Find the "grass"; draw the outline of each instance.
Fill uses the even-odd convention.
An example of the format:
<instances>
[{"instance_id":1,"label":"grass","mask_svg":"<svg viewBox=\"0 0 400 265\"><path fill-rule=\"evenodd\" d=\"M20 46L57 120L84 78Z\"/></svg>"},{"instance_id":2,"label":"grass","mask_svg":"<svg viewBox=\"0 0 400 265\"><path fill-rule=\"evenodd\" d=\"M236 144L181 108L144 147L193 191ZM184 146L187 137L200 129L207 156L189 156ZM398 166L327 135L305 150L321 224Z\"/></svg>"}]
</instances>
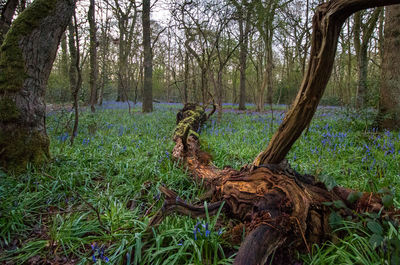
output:
<instances>
[{"instance_id":1,"label":"grass","mask_svg":"<svg viewBox=\"0 0 400 265\"><path fill-rule=\"evenodd\" d=\"M204 191L202 187L192 182L187 176L170 158L173 143L171 137L175 123L175 114L181 106L177 104L156 104L154 113L140 114L136 105L135 114L129 115L126 107L118 103L108 102L94 114L82 112L79 130L74 146L69 145L68 134L71 130L71 113L61 111L49 113L47 120L48 132L51 142L52 161L43 168L30 168L27 173L17 177L0 172L0 263L12 262L17 264L30 263L39 260L62 263L69 261L78 264L103 263L120 264L124 263L141 264L231 264L237 247L230 244L224 229L215 217L200 219L172 215L165 219L159 227L148 230L148 222L162 203L158 189L163 184L179 193L180 197L194 204ZM300 172L316 175L324 180L364 191L376 191L387 186L393 191L395 204L399 207L400 171L400 134L396 132L377 133L371 128L373 112L358 114L352 111L326 107L320 108L308 131L296 143L288 155L288 159L292 166ZM204 126L201 136L203 148L210 151L217 166L231 165L237 169L249 162L265 147L283 116L284 106L279 106L272 117L271 113L235 112L227 105L221 123L216 122L216 116ZM313 255L303 256L305 264L346 264L346 259L334 259L346 253L348 258L361 256L366 258L365 251L376 261L387 259L385 253L366 247L370 236L347 224L349 238L314 248ZM384 232L391 233L391 238L396 238L395 228L389 228Z\"/></svg>"}]
</instances>

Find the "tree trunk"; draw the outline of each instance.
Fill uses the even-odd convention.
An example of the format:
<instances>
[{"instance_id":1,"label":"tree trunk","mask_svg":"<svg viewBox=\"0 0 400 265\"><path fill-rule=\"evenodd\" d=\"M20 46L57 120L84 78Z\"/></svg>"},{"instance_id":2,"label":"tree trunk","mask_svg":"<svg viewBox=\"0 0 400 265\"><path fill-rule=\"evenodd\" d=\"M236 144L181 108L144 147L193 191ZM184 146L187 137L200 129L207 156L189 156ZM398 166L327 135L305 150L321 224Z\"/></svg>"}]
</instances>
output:
<instances>
[{"instance_id":1,"label":"tree trunk","mask_svg":"<svg viewBox=\"0 0 400 265\"><path fill-rule=\"evenodd\" d=\"M47 82L61 37L69 22L75 6L75 2L67 0L36 0L14 21L0 49L0 165L6 169L24 170L28 162L39 164L49 158L49 141L46 131L45 121L46 109L44 99Z\"/></svg>"},{"instance_id":2,"label":"tree trunk","mask_svg":"<svg viewBox=\"0 0 400 265\"><path fill-rule=\"evenodd\" d=\"M309 65L306 74L303 78L302 84L291 109L287 113L283 121L269 143L267 149L259 154L253 163L256 166L264 164L279 164L285 157L294 143L310 123L325 89L331 74L340 31L344 22L350 15L359 10L373 7L399 3L400 0L386 0L382 1L374 0L369 1L363 0L335 0L319 5L313 19L313 29L312 42Z\"/></svg>"},{"instance_id":3,"label":"tree trunk","mask_svg":"<svg viewBox=\"0 0 400 265\"><path fill-rule=\"evenodd\" d=\"M76 15L75 12L73 16L74 20L69 24L69 45L71 58L70 73L70 87L73 101L74 117L74 124L70 139L71 146L72 145L77 134L79 121L79 104L78 97L82 84L82 77L80 59L80 47Z\"/></svg>"},{"instance_id":4,"label":"tree trunk","mask_svg":"<svg viewBox=\"0 0 400 265\"><path fill-rule=\"evenodd\" d=\"M95 10L95 0L90 0L90 4L88 14L88 18L90 29L90 75L89 79L90 93L90 99L91 111L95 113L95 105L97 102L97 79L98 75L97 52L97 39L96 35L97 29L96 31Z\"/></svg>"},{"instance_id":5,"label":"tree trunk","mask_svg":"<svg viewBox=\"0 0 400 265\"><path fill-rule=\"evenodd\" d=\"M152 83L152 50L150 36L151 38L150 27L150 0L143 0L143 11L142 15L143 35L144 63L143 61L144 73L143 101L142 110L144 112L153 112L153 106Z\"/></svg>"},{"instance_id":6,"label":"tree trunk","mask_svg":"<svg viewBox=\"0 0 400 265\"><path fill-rule=\"evenodd\" d=\"M248 40L250 29L250 11L248 11L245 19L243 7L241 7L240 12L239 23L239 27L240 37L239 35L240 49L239 59L240 69L240 79L239 102L239 110L246 110L245 102L246 104L246 74L247 62L248 44Z\"/></svg>"},{"instance_id":7,"label":"tree trunk","mask_svg":"<svg viewBox=\"0 0 400 265\"><path fill-rule=\"evenodd\" d=\"M183 93L183 102L184 104L188 103L188 92L189 74L189 53L186 48L185 54L184 65L184 76Z\"/></svg>"},{"instance_id":8,"label":"tree trunk","mask_svg":"<svg viewBox=\"0 0 400 265\"><path fill-rule=\"evenodd\" d=\"M356 107L359 108L365 107L367 90L367 85L368 63L368 46L379 17L381 9L376 8L366 23L363 23L363 18L359 12L354 15L354 45L356 53L357 58L358 74L358 83L357 90Z\"/></svg>"},{"instance_id":9,"label":"tree trunk","mask_svg":"<svg viewBox=\"0 0 400 265\"><path fill-rule=\"evenodd\" d=\"M368 46L364 45L363 45L360 50L359 56L358 59L358 75L357 96L357 105L356 103L357 108L361 108L365 106L366 101L367 87L368 62Z\"/></svg>"},{"instance_id":10,"label":"tree trunk","mask_svg":"<svg viewBox=\"0 0 400 265\"><path fill-rule=\"evenodd\" d=\"M68 61L67 41L67 38L65 32L64 33L62 36L61 43L61 66L60 68L63 78L67 78L69 74Z\"/></svg>"},{"instance_id":11,"label":"tree trunk","mask_svg":"<svg viewBox=\"0 0 400 265\"><path fill-rule=\"evenodd\" d=\"M381 127L388 129L400 129L400 54L398 50L400 46L400 5L394 5L386 8L385 29L384 36L383 53L380 94L380 116L382 120L380 122Z\"/></svg>"},{"instance_id":12,"label":"tree trunk","mask_svg":"<svg viewBox=\"0 0 400 265\"><path fill-rule=\"evenodd\" d=\"M120 29L119 50L118 71L118 84L117 97L117 101L125 102L127 100L125 94L126 94L124 90L126 86L125 87L127 76L127 57L126 48L127 50L126 44L126 40L124 39L124 35L123 30Z\"/></svg>"},{"instance_id":13,"label":"tree trunk","mask_svg":"<svg viewBox=\"0 0 400 265\"><path fill-rule=\"evenodd\" d=\"M273 77L272 73L273 67L273 61L272 40L268 42L268 45L266 49L266 66L265 64L266 69L265 73L266 75L266 79L267 97L267 104L272 104L273 98ZM272 39L272 35L271 33L271 37Z\"/></svg>"}]
</instances>

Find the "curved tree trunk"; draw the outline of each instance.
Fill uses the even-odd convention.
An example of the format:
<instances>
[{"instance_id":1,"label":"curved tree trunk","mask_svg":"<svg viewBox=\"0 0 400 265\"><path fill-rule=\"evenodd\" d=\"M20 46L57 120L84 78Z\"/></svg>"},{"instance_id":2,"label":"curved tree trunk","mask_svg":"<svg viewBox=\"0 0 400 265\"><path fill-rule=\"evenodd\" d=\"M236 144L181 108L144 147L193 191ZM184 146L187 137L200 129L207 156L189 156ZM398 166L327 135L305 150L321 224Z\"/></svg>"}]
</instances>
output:
<instances>
[{"instance_id":1,"label":"curved tree trunk","mask_svg":"<svg viewBox=\"0 0 400 265\"><path fill-rule=\"evenodd\" d=\"M384 43L384 51L382 65L382 73L380 93L380 116L382 120L380 122L381 127L388 129L400 129L400 54L398 50L400 46L400 5L396 5L387 7L386 12Z\"/></svg>"},{"instance_id":2,"label":"curved tree trunk","mask_svg":"<svg viewBox=\"0 0 400 265\"><path fill-rule=\"evenodd\" d=\"M65 0L36 0L14 21L0 49L0 166L8 169L23 170L28 162L41 163L49 157L49 140L46 132L45 121L46 107L44 101L45 90L48 79L61 37L71 18L75 5L75 1Z\"/></svg>"},{"instance_id":3,"label":"curved tree trunk","mask_svg":"<svg viewBox=\"0 0 400 265\"><path fill-rule=\"evenodd\" d=\"M333 0L318 6L313 19L313 28L310 59L306 74L304 77L298 93L292 107L287 113L283 121L269 143L268 147L255 158L254 165L257 166L264 164L279 164L285 157L294 143L300 136L305 128L309 125L316 110L327 84L331 74L340 31L345 20L352 14L360 10L368 8L399 3L400 0Z\"/></svg>"}]
</instances>

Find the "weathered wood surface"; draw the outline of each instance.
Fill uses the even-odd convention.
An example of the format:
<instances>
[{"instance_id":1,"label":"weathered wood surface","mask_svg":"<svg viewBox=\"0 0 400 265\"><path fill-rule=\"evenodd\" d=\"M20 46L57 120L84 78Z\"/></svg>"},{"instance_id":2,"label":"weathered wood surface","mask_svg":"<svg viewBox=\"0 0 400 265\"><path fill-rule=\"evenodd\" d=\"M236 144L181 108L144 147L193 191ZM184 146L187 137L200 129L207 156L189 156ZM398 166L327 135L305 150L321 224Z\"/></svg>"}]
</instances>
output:
<instances>
[{"instance_id":1,"label":"weathered wood surface","mask_svg":"<svg viewBox=\"0 0 400 265\"><path fill-rule=\"evenodd\" d=\"M229 167L219 169L213 165L209 154L200 149L199 132L202 125L209 117L203 107L192 104L186 104L183 110L177 114L177 125L173 138L175 145L173 152L173 158L181 163L182 167L187 168L194 180L205 184L209 191L209 198L208 210L211 214L216 212L224 201L223 211L226 215L239 221L241 229L232 229L229 233L242 232L244 225L247 236L240 248L234 264L262 264L274 250L283 250L290 253L295 250L308 251L313 243L320 243L330 239L331 233L329 222L331 210L324 202L342 201L347 207L338 211L343 215L356 217L356 213L371 212L379 213L383 206L380 196L365 192L358 201L351 203L347 199L352 190L340 187L336 187L329 192L324 185L308 175L301 175L290 168L288 164L282 163L278 165L263 165L256 167L245 166L239 171ZM178 197L176 193L162 186L161 190L166 198L163 208L152 220L152 225L159 223L165 215L176 212L194 217L205 216L204 206L194 206L187 203ZM390 207L381 215L392 217L399 213Z\"/></svg>"}]
</instances>

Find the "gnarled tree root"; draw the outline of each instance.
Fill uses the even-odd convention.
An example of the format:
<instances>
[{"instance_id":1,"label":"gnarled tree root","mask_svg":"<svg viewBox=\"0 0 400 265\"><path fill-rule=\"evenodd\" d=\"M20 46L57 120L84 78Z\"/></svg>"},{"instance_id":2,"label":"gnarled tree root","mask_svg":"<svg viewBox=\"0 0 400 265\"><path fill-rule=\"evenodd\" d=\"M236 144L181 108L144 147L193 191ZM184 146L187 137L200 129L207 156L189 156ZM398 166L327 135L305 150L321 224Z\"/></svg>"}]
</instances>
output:
<instances>
[{"instance_id":1,"label":"gnarled tree root","mask_svg":"<svg viewBox=\"0 0 400 265\"><path fill-rule=\"evenodd\" d=\"M211 164L211 156L200 149L198 132L202 125L208 118L204 108L193 104L188 104L177 114L177 125L174 135L175 146L173 152L174 159L187 169L195 181L201 181L212 192L211 203L207 205L210 214L215 213L224 201L224 213L228 216L238 220L245 226L247 235L240 248L234 264L252 265L263 264L274 251L284 250L290 253L294 250L309 251L311 244L320 243L329 239L331 235L329 220L331 210L326 204L327 202L342 201L344 206L338 212L344 216L355 216L359 213L368 212L379 212L384 207L381 198L377 195L365 192L356 202L348 201L349 194L354 191L341 187L336 187L330 191L326 189L325 185L314 180L312 176L299 174L290 168L288 164L283 163L276 165L245 166L239 171L227 167L220 169ZM195 217L205 215L205 209L201 206L195 206L188 204L178 197L176 193L162 186L161 191L166 197L164 205L152 220L151 225L159 223L165 215L174 211ZM400 213L393 208L383 210L381 215L393 218Z\"/></svg>"}]
</instances>

